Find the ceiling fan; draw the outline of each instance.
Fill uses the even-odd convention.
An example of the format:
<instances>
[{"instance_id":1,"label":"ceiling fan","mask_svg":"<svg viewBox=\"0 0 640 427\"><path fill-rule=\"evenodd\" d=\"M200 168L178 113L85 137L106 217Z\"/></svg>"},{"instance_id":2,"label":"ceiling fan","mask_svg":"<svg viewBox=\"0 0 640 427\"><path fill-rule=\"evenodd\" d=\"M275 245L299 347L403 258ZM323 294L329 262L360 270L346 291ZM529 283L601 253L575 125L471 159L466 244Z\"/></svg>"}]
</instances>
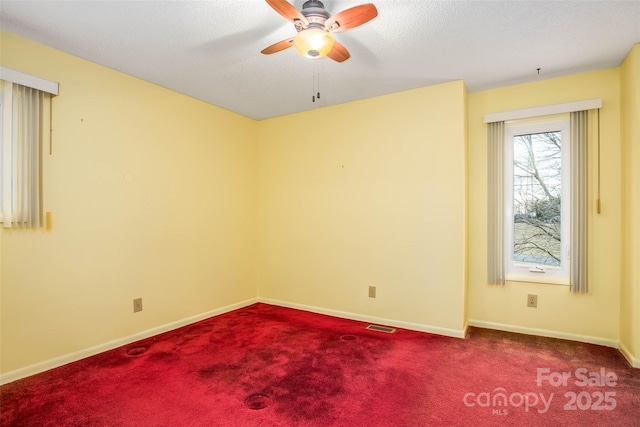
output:
<instances>
[{"instance_id":1,"label":"ceiling fan","mask_svg":"<svg viewBox=\"0 0 640 427\"><path fill-rule=\"evenodd\" d=\"M348 30L364 24L377 16L378 12L375 6L370 3L352 7L332 16L324 9L324 5L321 1L309 0L304 3L301 11L297 10L294 6L285 0L265 0L278 13L293 23L298 33L295 37L289 38L276 43L262 50L262 54L272 54L293 46L302 55L308 58L318 58L326 56L337 62L343 62L350 57L348 50L333 37L332 33Z\"/></svg>"}]
</instances>

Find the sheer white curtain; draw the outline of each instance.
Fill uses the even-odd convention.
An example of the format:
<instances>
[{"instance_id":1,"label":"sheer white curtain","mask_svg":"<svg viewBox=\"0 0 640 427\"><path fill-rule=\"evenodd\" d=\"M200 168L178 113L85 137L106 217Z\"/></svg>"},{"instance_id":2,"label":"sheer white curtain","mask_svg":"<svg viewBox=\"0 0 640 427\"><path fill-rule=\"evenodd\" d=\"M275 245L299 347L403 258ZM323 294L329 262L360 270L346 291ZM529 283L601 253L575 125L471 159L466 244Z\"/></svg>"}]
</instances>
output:
<instances>
[{"instance_id":1,"label":"sheer white curtain","mask_svg":"<svg viewBox=\"0 0 640 427\"><path fill-rule=\"evenodd\" d=\"M587 123L588 111L579 111L570 113L570 128L571 138L570 145L571 179L571 219L570 246L571 250L570 273L570 287L572 292L581 293L587 293L589 289L587 277L587 213L588 209L587 198L587 134L588 130Z\"/></svg>"},{"instance_id":2,"label":"sheer white curtain","mask_svg":"<svg viewBox=\"0 0 640 427\"><path fill-rule=\"evenodd\" d=\"M7 81L2 81L2 148L0 153L1 159L1 201L0 217L5 227L39 227L43 224L42 201L42 178L41 174L42 166L43 106L45 93L39 90Z\"/></svg>"},{"instance_id":3,"label":"sheer white curtain","mask_svg":"<svg viewBox=\"0 0 640 427\"><path fill-rule=\"evenodd\" d=\"M505 278L503 230L504 232L504 121L488 123L488 245L488 283L494 285L505 285Z\"/></svg>"}]
</instances>

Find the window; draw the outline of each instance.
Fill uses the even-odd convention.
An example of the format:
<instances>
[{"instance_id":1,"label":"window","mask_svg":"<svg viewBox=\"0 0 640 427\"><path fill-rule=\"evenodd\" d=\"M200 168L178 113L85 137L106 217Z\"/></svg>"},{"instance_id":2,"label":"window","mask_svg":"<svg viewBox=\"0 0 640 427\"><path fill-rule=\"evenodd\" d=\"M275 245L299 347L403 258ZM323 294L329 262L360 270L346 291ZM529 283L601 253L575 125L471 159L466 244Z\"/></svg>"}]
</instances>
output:
<instances>
[{"instance_id":1,"label":"window","mask_svg":"<svg viewBox=\"0 0 640 427\"><path fill-rule=\"evenodd\" d=\"M0 219L6 227L16 226L25 227L38 227L42 223L41 194L41 125L43 102L43 91L2 80L0 88L2 103L2 135L0 139L1 152L0 159L2 167L0 177L1 186Z\"/></svg>"},{"instance_id":2,"label":"window","mask_svg":"<svg viewBox=\"0 0 640 427\"><path fill-rule=\"evenodd\" d=\"M0 65L0 221L6 227L38 227L43 224L42 199L42 150L43 140L47 138L47 134L44 130L50 128L51 108L51 99L58 94L59 84Z\"/></svg>"},{"instance_id":3,"label":"window","mask_svg":"<svg viewBox=\"0 0 640 427\"><path fill-rule=\"evenodd\" d=\"M588 212L587 159L590 110L601 109L602 99L588 100L488 114L484 119L487 129L487 280L490 285L505 285L508 280L569 284L571 293L589 293L587 264Z\"/></svg>"},{"instance_id":4,"label":"window","mask_svg":"<svg viewBox=\"0 0 640 427\"><path fill-rule=\"evenodd\" d=\"M568 115L560 120L531 122L519 121L505 123L504 170L504 251L506 280L540 281L569 284L570 252L570 126Z\"/></svg>"}]
</instances>

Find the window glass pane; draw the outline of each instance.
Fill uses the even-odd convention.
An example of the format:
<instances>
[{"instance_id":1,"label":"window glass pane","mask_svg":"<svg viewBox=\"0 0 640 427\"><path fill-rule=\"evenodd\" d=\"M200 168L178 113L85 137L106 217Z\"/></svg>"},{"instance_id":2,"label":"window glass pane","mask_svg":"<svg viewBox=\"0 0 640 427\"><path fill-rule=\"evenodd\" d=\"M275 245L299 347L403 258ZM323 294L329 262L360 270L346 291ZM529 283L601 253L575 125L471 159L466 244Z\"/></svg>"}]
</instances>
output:
<instances>
[{"instance_id":1,"label":"window glass pane","mask_svg":"<svg viewBox=\"0 0 640 427\"><path fill-rule=\"evenodd\" d=\"M513 168L513 242L513 262L519 265L543 266L561 266L561 226L562 165L561 144L562 140L560 131L519 135L513 138L514 159Z\"/></svg>"}]
</instances>

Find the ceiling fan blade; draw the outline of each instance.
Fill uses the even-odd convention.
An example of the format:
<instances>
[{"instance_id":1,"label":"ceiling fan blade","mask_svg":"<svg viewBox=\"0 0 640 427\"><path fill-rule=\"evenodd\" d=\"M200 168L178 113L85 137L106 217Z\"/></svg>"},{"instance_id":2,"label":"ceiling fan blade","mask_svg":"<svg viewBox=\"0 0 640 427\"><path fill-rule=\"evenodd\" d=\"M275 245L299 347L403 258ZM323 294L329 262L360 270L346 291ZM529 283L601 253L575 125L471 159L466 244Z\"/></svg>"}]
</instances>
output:
<instances>
[{"instance_id":1,"label":"ceiling fan blade","mask_svg":"<svg viewBox=\"0 0 640 427\"><path fill-rule=\"evenodd\" d=\"M272 54L281 51L290 47L293 46L293 38L290 38L273 44L269 46L261 51L262 54Z\"/></svg>"},{"instance_id":2,"label":"ceiling fan blade","mask_svg":"<svg viewBox=\"0 0 640 427\"><path fill-rule=\"evenodd\" d=\"M332 32L338 32L347 30L361 25L371 20L377 16L378 12L376 8L373 4L369 3L353 7L340 12L328 19L325 23L325 29Z\"/></svg>"},{"instance_id":3,"label":"ceiling fan blade","mask_svg":"<svg viewBox=\"0 0 640 427\"><path fill-rule=\"evenodd\" d=\"M336 41L335 41L332 49L327 55L328 57L337 62L342 62L350 58L350 54L348 51L343 45Z\"/></svg>"},{"instance_id":4,"label":"ceiling fan blade","mask_svg":"<svg viewBox=\"0 0 640 427\"><path fill-rule=\"evenodd\" d=\"M277 12L285 18L295 24L297 20L301 22L304 26L308 26L309 23L305 16L291 4L285 0L266 0L267 3Z\"/></svg>"}]
</instances>

